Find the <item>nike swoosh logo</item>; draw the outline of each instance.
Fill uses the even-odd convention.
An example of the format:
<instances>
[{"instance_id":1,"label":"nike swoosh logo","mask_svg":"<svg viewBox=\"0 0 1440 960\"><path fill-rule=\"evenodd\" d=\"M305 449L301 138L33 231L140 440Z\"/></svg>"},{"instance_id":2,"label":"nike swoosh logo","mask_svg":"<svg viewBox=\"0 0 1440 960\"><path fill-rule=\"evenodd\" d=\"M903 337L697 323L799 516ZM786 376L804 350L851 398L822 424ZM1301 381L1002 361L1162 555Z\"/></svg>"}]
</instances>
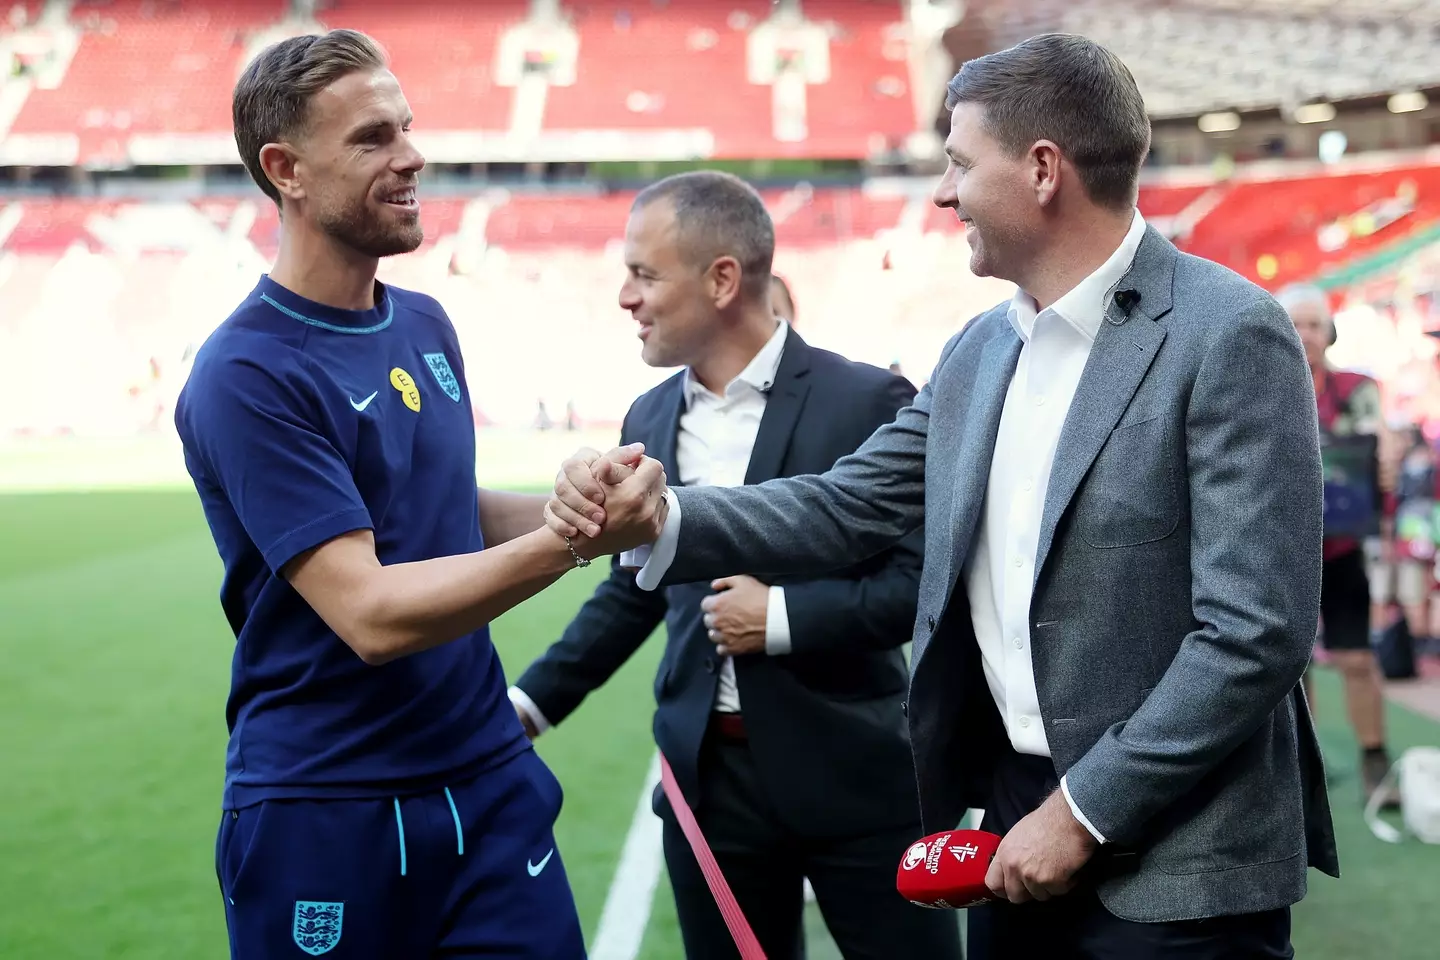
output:
<instances>
[{"instance_id":1,"label":"nike swoosh logo","mask_svg":"<svg viewBox=\"0 0 1440 960\"><path fill-rule=\"evenodd\" d=\"M553 847L550 852L542 859L538 865L532 862L527 860L527 871L531 877L536 877L543 871L554 853Z\"/></svg>"},{"instance_id":2,"label":"nike swoosh logo","mask_svg":"<svg viewBox=\"0 0 1440 960\"><path fill-rule=\"evenodd\" d=\"M363 412L378 394L378 389L363 400L358 402L351 398L350 402L353 408L358 412Z\"/></svg>"}]
</instances>

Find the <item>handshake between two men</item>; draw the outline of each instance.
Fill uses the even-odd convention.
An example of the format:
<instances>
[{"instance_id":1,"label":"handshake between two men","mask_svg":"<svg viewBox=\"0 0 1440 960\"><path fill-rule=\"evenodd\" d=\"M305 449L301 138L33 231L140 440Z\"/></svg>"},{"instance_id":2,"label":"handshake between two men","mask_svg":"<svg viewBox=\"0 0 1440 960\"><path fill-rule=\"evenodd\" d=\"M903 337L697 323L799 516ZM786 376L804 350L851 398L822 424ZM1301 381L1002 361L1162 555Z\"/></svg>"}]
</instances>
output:
<instances>
[{"instance_id":1,"label":"handshake between two men","mask_svg":"<svg viewBox=\"0 0 1440 960\"><path fill-rule=\"evenodd\" d=\"M897 888L911 903L957 908L999 898L1015 903L1059 897L1075 888L1079 873L1097 850L1097 841L1072 813L1062 790L1054 790L1035 810L1020 819L1003 839L978 830L956 830L923 838L908 851L897 876ZM657 460L644 455L644 444L636 443L602 453L584 448L563 463L543 515L550 528L568 540L575 554L586 560L609 554L620 554L657 542L664 529L668 512L665 470ZM713 586L726 592L707 597L702 606L709 636L722 656L750 652L731 609L745 605L737 596L753 581L747 576L715 581ZM945 860L947 870L924 877L912 872L920 861L914 858L922 846L945 847L951 842L958 850L970 843L978 853L973 862Z\"/></svg>"},{"instance_id":2,"label":"handshake between two men","mask_svg":"<svg viewBox=\"0 0 1440 960\"><path fill-rule=\"evenodd\" d=\"M552 530L566 538L577 555L586 560L627 551L655 542L663 529L669 506L663 495L668 481L660 461L644 456L644 444L636 443L601 454L591 449L583 449L565 461L556 477L555 491L543 510L545 521Z\"/></svg>"},{"instance_id":3,"label":"handshake between two men","mask_svg":"<svg viewBox=\"0 0 1440 960\"><path fill-rule=\"evenodd\" d=\"M564 462L556 478L555 489L544 510L545 521L553 531L566 538L576 555L588 561L602 555L619 554L654 543L663 531L668 513L668 503L663 495L667 480L662 464L644 454L644 443L633 443L602 454L592 449L582 449ZM764 651L766 644L768 588L750 575L719 578L710 585L718 592L701 602L708 634L720 656L731 656Z\"/></svg>"}]
</instances>

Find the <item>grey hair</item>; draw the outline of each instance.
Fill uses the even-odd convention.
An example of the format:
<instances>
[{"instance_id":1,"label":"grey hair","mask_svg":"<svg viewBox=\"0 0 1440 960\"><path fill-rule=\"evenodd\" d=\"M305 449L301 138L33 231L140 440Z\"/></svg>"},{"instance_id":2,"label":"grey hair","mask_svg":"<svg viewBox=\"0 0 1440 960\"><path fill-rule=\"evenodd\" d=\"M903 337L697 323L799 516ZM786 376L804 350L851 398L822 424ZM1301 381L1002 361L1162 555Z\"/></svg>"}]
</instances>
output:
<instances>
[{"instance_id":1,"label":"grey hair","mask_svg":"<svg viewBox=\"0 0 1440 960\"><path fill-rule=\"evenodd\" d=\"M1314 306L1322 318L1333 326L1333 317L1328 297L1322 289L1312 283L1296 283L1285 286L1274 294L1276 300L1288 314L1293 316L1295 308L1307 306Z\"/></svg>"},{"instance_id":2,"label":"grey hair","mask_svg":"<svg viewBox=\"0 0 1440 960\"><path fill-rule=\"evenodd\" d=\"M701 270L707 269L718 257L731 256L740 264L742 293L747 301L768 297L775 244L774 224L761 198L750 184L733 175L717 171L691 171L670 176L647 187L637 195L632 205L632 213L660 200L669 201L675 214L677 238L687 260Z\"/></svg>"},{"instance_id":3,"label":"grey hair","mask_svg":"<svg viewBox=\"0 0 1440 960\"><path fill-rule=\"evenodd\" d=\"M355 30L337 29L322 35L312 34L288 38L264 48L246 68L235 87L232 100L233 133L243 163L258 187L280 207L280 194L261 166L259 155L263 146L305 134L308 123L311 98L337 80L354 72L387 67L387 57L378 43L368 36Z\"/></svg>"}]
</instances>

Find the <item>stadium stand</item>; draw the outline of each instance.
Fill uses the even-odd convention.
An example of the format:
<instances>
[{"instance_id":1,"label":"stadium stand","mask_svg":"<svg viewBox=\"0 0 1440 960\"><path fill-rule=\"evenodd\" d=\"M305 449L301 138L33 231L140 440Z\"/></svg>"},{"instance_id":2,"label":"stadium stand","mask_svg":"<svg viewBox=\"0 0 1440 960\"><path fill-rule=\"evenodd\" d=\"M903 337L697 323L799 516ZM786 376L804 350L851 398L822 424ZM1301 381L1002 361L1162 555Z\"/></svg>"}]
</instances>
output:
<instances>
[{"instance_id":1,"label":"stadium stand","mask_svg":"<svg viewBox=\"0 0 1440 960\"><path fill-rule=\"evenodd\" d=\"M406 0L404 4L388 0L335 0L316 6L316 19L322 28L349 27L374 36L385 47L397 75L405 77L405 88L420 127L452 130L505 130L511 125L512 101L511 92L498 84L493 66L502 33L527 16L527 0L496 0L462 5L444 0Z\"/></svg>"},{"instance_id":2,"label":"stadium stand","mask_svg":"<svg viewBox=\"0 0 1440 960\"><path fill-rule=\"evenodd\" d=\"M10 127L14 134L55 134L79 136L81 154L94 160L102 156L117 163L126 159L125 140L134 135L205 133L229 128L229 93L245 57L247 36L280 19L284 12L284 0L237 0L223 4L146 0L108 0L104 3L76 2L70 12L69 27L79 34L79 42L59 84L52 89L36 86Z\"/></svg>"},{"instance_id":3,"label":"stadium stand","mask_svg":"<svg viewBox=\"0 0 1440 960\"><path fill-rule=\"evenodd\" d=\"M228 95L233 79L256 48L285 34L342 26L363 30L384 43L413 103L420 131L448 134L445 144L456 160L502 159L521 151L549 150L556 159L589 160L608 149L653 154L649 159L684 159L700 151L715 158L790 157L865 157L897 146L915 128L916 108L910 89L904 9L896 0L813 0L803 7L763 0L674 0L660 7L618 0L581 0L563 5L501 0L461 7L438 0L394 4L383 0L329 0L307 3L266 0L208 3L198 0L78 0L72 3L17 7L11 19L29 51L20 81L10 87L11 118L0 96L0 137L10 134L10 155L48 164L162 162L164 156L213 163L230 153ZM682 57L638 56L653 50L685 51ZM639 148L646 130L659 135ZM478 132L506 135L479 141Z\"/></svg>"},{"instance_id":4,"label":"stadium stand","mask_svg":"<svg viewBox=\"0 0 1440 960\"><path fill-rule=\"evenodd\" d=\"M672 3L663 11L647 11L641 4L589 0L566 5L580 41L575 84L551 88L543 124L552 130L705 129L714 136L716 156L763 156L775 148L758 119L770 114L770 91L751 82L747 74L747 28L768 14L767 0L750 0L721 4L695 0ZM653 50L683 51L683 55L665 58L638 55Z\"/></svg>"},{"instance_id":5,"label":"stadium stand","mask_svg":"<svg viewBox=\"0 0 1440 960\"><path fill-rule=\"evenodd\" d=\"M384 262L382 279L432 292L452 311L477 373L477 423L528 424L540 398L553 410L572 402L588 422L617 423L633 396L658 378L635 356L630 321L616 304L624 224L634 193L422 195L427 241L416 253ZM12 225L0 246L7 333L15 349L38 349L80 309L73 289L84 290L87 322L104 336L89 336L74 349L128 357L125 385L99 377L90 389L127 390L151 377L156 392L179 388L187 356L272 259L278 242L278 216L269 201L217 197L173 202L67 198L15 200L0 217ZM949 336L976 312L1010 295L1008 285L970 276L963 232L953 215L929 205L927 184L877 182L866 188L798 186L761 191L777 224L777 266L795 291L802 329L817 343L880 364L895 362L920 380ZM1381 169L1259 169L1209 183L1148 181L1139 198L1143 214L1187 249L1226 264L1273 289L1424 235L1440 224L1440 165L1394 162ZM516 359L579 341L602 344L604 377L553 379ZM137 429L153 419L154 410L141 404L130 411ZM164 310L136 309L143 291Z\"/></svg>"},{"instance_id":6,"label":"stadium stand","mask_svg":"<svg viewBox=\"0 0 1440 960\"><path fill-rule=\"evenodd\" d=\"M532 250L560 246L572 246L590 249L599 249L622 236L626 217L633 194L628 193L611 196L533 196L517 195L492 209L487 221L486 242L511 250Z\"/></svg>"},{"instance_id":7,"label":"stadium stand","mask_svg":"<svg viewBox=\"0 0 1440 960\"><path fill-rule=\"evenodd\" d=\"M366 30L385 44L417 115L417 138L437 175L422 191L426 243L415 254L385 262L383 278L434 292L450 307L486 374L477 423L529 422L540 397L554 410L572 401L589 421L616 421L632 395L657 377L635 358L629 321L615 303L624 222L635 188L592 180L549 187L469 185L470 164L711 159L850 162L907 155L940 100L951 64L934 56L967 35L980 52L1045 28L1078 29L1112 45L1132 65L1156 115L1419 86L1440 76L1427 55L1440 17L1440 0L1140 3L1135 0L971 0L956 25L953 6L883 0L502 0L461 7L435 0L395 4L377 0L55 0L11 4L0 18L0 162L122 169L131 163L235 163L227 103L234 78L258 47L290 33L344 25ZM90 197L21 193L0 199L0 287L6 348L38 351L83 308L88 333L73 349L123 358L125 391L147 397L178 387L190 351L276 255L279 231L277 211L251 189L188 187L172 195L154 182L129 194L123 185ZM817 342L922 377L950 332L1009 291L957 268L967 260L963 230L952 215L928 205L933 180L862 178L860 165L840 184L778 175L761 190L777 224L777 266L795 288L802 325ZM1148 172L1138 203L1149 220L1187 249L1223 263L1267 286L1340 272L1423 238L1440 223L1440 156L1426 153L1331 164L1291 162ZM617 383L555 383L513 361L598 329L608 329L606 368L626 371ZM42 422L8 411L0 429L84 429L85 417L49 409ZM167 306L156 314L132 308L140 289ZM120 388L97 373L86 390L98 398ZM138 401L126 415L143 428L155 412ZM1164 62L1149 55L1158 38L1169 38Z\"/></svg>"},{"instance_id":8,"label":"stadium stand","mask_svg":"<svg viewBox=\"0 0 1440 960\"><path fill-rule=\"evenodd\" d=\"M13 205L17 213L16 221L3 248L26 254L48 253L59 254L77 243L88 249L95 243L86 225L93 218L112 213L116 204L86 199L69 198L35 202L19 202Z\"/></svg>"},{"instance_id":9,"label":"stadium stand","mask_svg":"<svg viewBox=\"0 0 1440 960\"><path fill-rule=\"evenodd\" d=\"M1348 98L1430 86L1440 80L1440 66L1433 54L1440 33L1440 5L1430 0L1303 0L1299 2L1220 0L1162 3L1151 0L972 0L950 43L960 46L977 40L993 50L1039 32L1060 31L1084 34L1114 50L1131 67L1153 117L1190 116L1216 110L1299 105L1319 100Z\"/></svg>"},{"instance_id":10,"label":"stadium stand","mask_svg":"<svg viewBox=\"0 0 1440 960\"><path fill-rule=\"evenodd\" d=\"M866 156L881 152L906 138L914 130L915 118L909 81L908 36L898 3L869 0L808 0L803 7L807 20L820 24L830 35L827 79L807 89L806 123L810 156Z\"/></svg>"},{"instance_id":11,"label":"stadium stand","mask_svg":"<svg viewBox=\"0 0 1440 960\"><path fill-rule=\"evenodd\" d=\"M1298 104L1318 99L1342 99L1432 84L1439 76L1433 53L1440 16L1418 25L1387 17L1358 22L1310 16L1273 7L1259 10L1169 9L1139 0L1125 3L1070 3L1057 25L1064 31L1083 33L1116 51L1132 69L1154 116L1197 114L1208 110ZM1164 58L1150 55L1158 48L1168 51Z\"/></svg>"},{"instance_id":12,"label":"stadium stand","mask_svg":"<svg viewBox=\"0 0 1440 960\"><path fill-rule=\"evenodd\" d=\"M1221 263L1270 288L1305 279L1440 222L1440 165L1400 166L1394 168L1353 172L1314 172L1297 176L1292 166L1283 174L1252 173L1253 178L1227 184L1212 208L1182 240L1187 250Z\"/></svg>"}]
</instances>

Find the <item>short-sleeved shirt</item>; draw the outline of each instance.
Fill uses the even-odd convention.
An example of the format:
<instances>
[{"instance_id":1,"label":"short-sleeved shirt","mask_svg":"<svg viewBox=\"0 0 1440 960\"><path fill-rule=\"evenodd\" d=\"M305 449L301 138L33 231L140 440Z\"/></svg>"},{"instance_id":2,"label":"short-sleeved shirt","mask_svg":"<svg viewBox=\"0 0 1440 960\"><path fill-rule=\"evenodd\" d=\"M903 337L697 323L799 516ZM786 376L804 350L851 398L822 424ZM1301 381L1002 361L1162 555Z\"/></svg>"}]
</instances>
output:
<instances>
[{"instance_id":1,"label":"short-sleeved shirt","mask_svg":"<svg viewBox=\"0 0 1440 960\"><path fill-rule=\"evenodd\" d=\"M228 745L223 805L229 810L269 799L374 797L424 791L467 778L530 747L506 695L504 673L486 628L429 650L376 666L367 665L337 636L280 574L300 554L348 531L371 529L382 565L481 551L471 405L455 330L441 306L428 296L377 283L373 310L346 311L308 301L263 276L252 293L200 348L174 414L186 459L223 565L220 603L236 638L227 711Z\"/></svg>"}]
</instances>

